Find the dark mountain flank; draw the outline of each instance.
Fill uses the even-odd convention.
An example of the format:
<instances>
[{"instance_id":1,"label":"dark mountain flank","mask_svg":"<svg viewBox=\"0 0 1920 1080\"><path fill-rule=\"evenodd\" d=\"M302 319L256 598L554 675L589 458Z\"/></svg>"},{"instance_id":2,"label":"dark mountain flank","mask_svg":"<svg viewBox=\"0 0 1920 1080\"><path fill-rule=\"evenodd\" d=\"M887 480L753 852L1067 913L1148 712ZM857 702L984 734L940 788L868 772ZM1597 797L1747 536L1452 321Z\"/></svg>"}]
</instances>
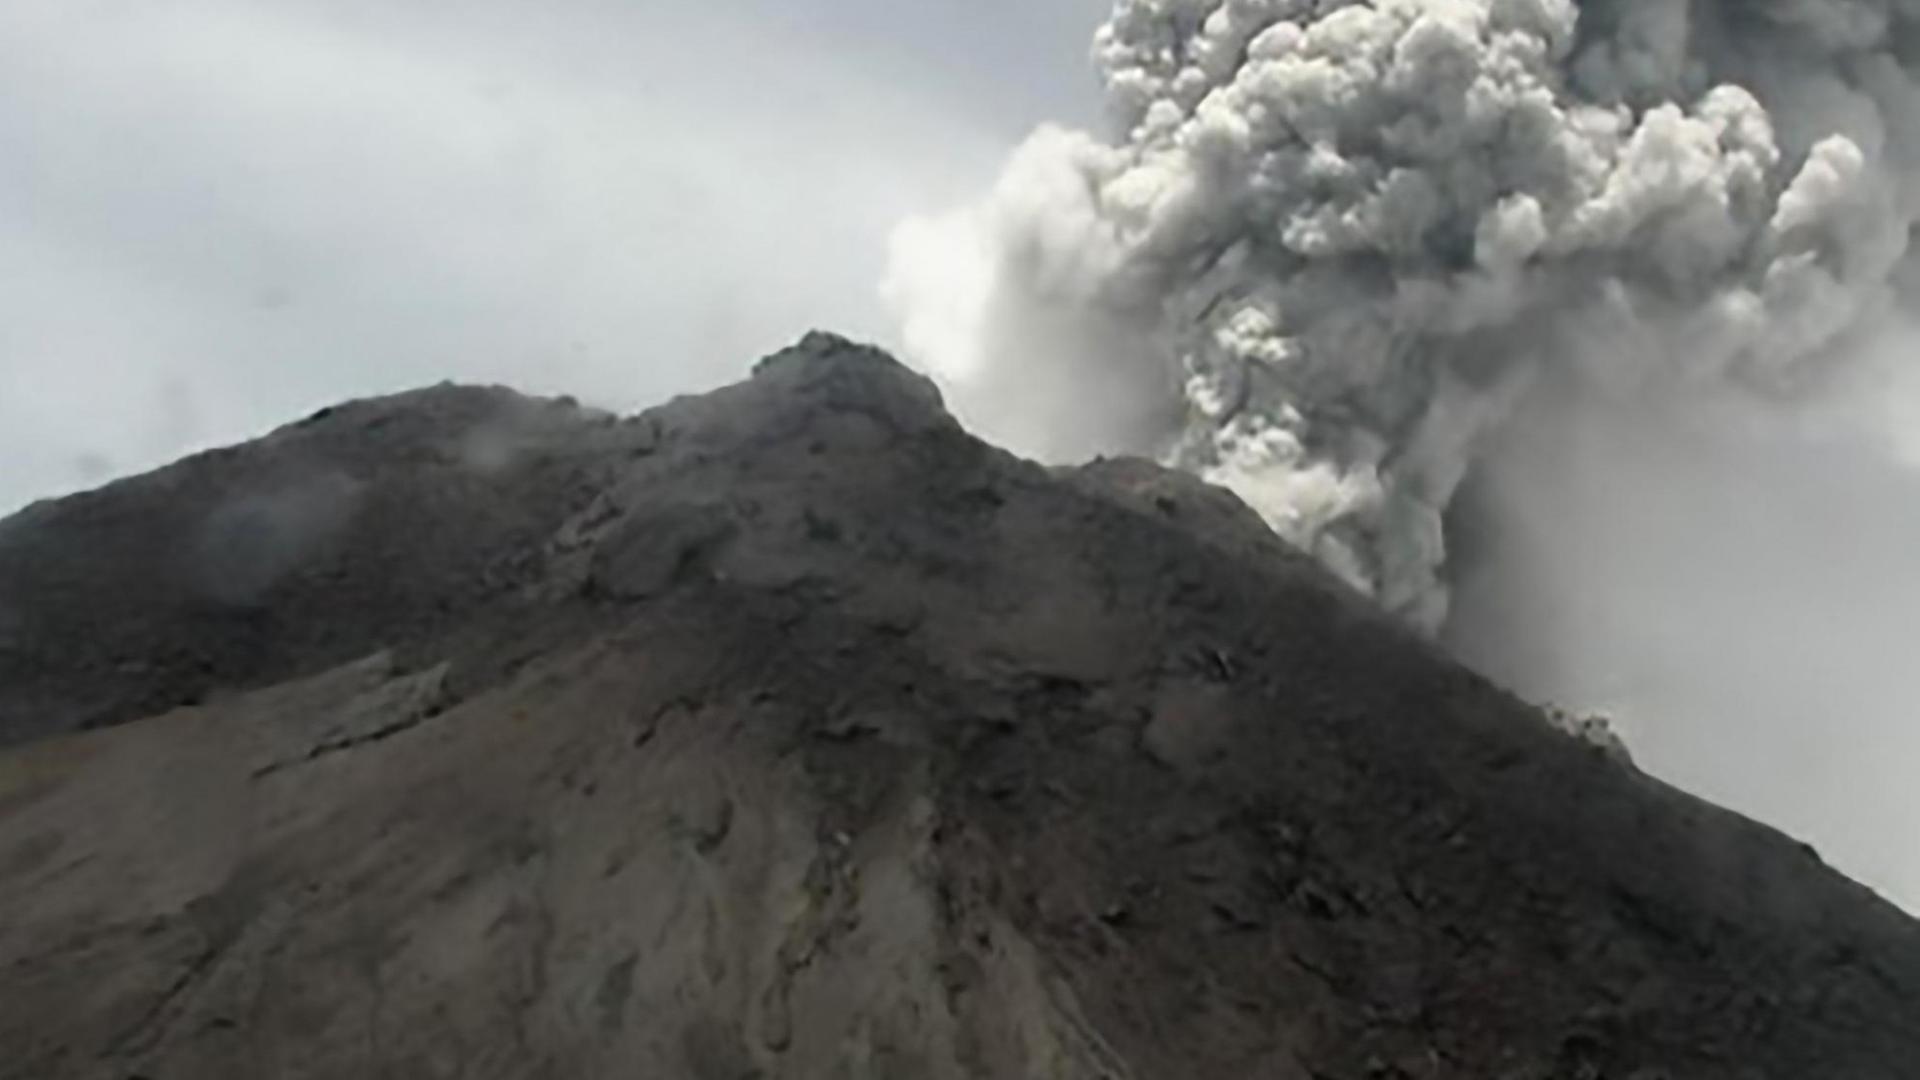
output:
<instances>
[{"instance_id":1,"label":"dark mountain flank","mask_svg":"<svg viewBox=\"0 0 1920 1080\"><path fill-rule=\"evenodd\" d=\"M0 942L0 1077L202 1080L278 1077L984 1078L1390 1080L1909 1080L1920 1075L1920 927L1783 836L1658 783L1444 658L1274 538L1233 497L1139 461L1048 471L973 440L946 415L932 386L879 353L819 334L763 363L747 383L622 419L496 390L445 387L339 407L261 439L0 522Z\"/></svg>"}]
</instances>

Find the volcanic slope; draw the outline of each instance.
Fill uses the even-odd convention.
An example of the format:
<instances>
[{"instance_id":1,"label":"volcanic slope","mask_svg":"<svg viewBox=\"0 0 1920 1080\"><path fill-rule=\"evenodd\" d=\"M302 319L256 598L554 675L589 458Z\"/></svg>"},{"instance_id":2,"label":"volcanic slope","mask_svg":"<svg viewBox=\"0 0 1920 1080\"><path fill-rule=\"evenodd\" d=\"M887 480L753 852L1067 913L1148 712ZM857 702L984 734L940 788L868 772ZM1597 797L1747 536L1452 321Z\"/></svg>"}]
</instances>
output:
<instances>
[{"instance_id":1,"label":"volcanic slope","mask_svg":"<svg viewBox=\"0 0 1920 1080\"><path fill-rule=\"evenodd\" d=\"M0 880L0 1077L174 1080L265 1077L1082 1078L1908 1080L1920 1074L1920 927L1786 837L1657 783L1439 655L1277 540L1233 497L1139 461L1047 471L970 438L927 383L878 352L815 334L732 387L624 419L502 391L448 387L342 406L255 442L15 515L0 532Z\"/></svg>"}]
</instances>

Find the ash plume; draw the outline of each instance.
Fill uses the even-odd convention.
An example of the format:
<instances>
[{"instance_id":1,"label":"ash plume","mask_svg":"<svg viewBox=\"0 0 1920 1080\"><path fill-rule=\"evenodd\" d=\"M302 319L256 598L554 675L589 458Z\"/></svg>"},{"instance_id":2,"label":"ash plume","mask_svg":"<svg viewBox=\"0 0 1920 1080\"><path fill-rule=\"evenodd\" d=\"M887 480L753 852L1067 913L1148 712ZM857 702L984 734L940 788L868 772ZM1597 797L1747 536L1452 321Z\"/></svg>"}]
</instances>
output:
<instances>
[{"instance_id":1,"label":"ash plume","mask_svg":"<svg viewBox=\"0 0 1920 1080\"><path fill-rule=\"evenodd\" d=\"M1030 137L983 203L899 229L886 291L902 318L908 351L947 382L961 414L993 434L1048 453L1131 444L1236 490L1278 530L1412 622L1437 630L1448 618L1448 509L1492 439L1545 383L1627 405L1696 396L1766 407L1814 397L1837 380L1890 308L1919 208L1920 104L1909 61L1920 47L1920 2L1885 0L1120 0L1095 42L1114 138L1050 126Z\"/></svg>"}]
</instances>

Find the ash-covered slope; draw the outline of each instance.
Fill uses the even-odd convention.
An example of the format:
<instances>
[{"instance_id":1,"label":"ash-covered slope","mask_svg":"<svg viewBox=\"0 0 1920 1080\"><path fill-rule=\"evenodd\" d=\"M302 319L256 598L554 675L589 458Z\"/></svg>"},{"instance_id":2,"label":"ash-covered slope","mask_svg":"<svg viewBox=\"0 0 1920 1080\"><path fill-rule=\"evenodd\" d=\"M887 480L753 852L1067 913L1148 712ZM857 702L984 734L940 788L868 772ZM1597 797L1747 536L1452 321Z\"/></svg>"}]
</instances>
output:
<instances>
[{"instance_id":1,"label":"ash-covered slope","mask_svg":"<svg viewBox=\"0 0 1920 1080\"><path fill-rule=\"evenodd\" d=\"M1054 474L973 441L946 416L930 386L876 353L821 335L765 363L750 382L622 422L498 393L448 389L346 407L260 442L27 513L0 527L0 599L8 618L0 707L15 747L0 754L0 1077L150 1078L434 1076L1288 1078L1908 1078L1920 1074L1920 928L1782 836L1678 793L1547 727L1533 711L1435 654L1275 540L1232 498L1138 462Z\"/></svg>"}]
</instances>

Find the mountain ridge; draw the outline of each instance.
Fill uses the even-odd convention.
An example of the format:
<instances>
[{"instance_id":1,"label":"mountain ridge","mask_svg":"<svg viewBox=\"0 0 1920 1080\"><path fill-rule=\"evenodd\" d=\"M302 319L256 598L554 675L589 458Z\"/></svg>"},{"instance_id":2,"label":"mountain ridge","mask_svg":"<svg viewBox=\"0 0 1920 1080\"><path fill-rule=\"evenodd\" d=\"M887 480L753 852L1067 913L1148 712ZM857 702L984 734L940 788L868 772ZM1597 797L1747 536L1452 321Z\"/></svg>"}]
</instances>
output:
<instances>
[{"instance_id":1,"label":"mountain ridge","mask_svg":"<svg viewBox=\"0 0 1920 1080\"><path fill-rule=\"evenodd\" d=\"M15 745L0 754L0 967L19 991L0 1012L0 1076L744 1076L1478 1078L1910 1077L1920 1046L1920 926L1778 833L1677 791L1544 723L1541 713L1456 665L1275 538L1232 496L1138 460L1051 471L972 439L944 412L934 386L875 350L814 334L737 385L620 420L563 403L457 388L340 407L271 437L0 523L0 732Z\"/></svg>"}]
</instances>

